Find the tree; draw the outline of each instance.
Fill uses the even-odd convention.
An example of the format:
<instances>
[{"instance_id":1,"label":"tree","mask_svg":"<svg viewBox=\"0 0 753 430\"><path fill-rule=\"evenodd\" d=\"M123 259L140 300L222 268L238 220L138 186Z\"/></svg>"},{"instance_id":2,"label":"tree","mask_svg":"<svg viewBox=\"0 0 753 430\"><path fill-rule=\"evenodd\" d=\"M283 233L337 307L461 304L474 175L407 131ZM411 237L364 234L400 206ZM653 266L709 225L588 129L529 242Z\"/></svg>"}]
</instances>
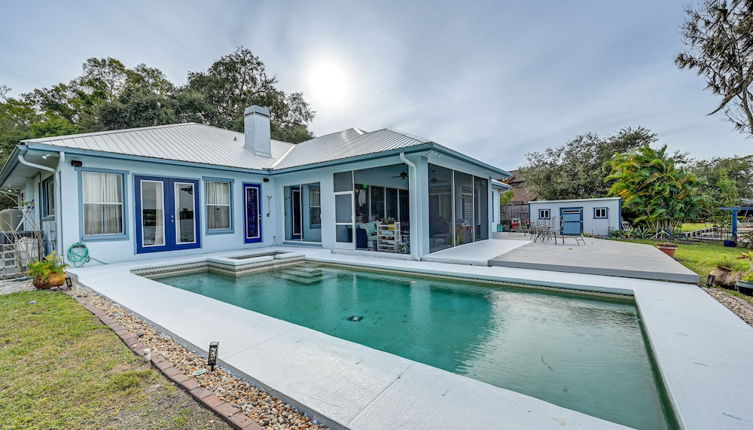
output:
<instances>
[{"instance_id":1,"label":"tree","mask_svg":"<svg viewBox=\"0 0 753 430\"><path fill-rule=\"evenodd\" d=\"M313 119L314 113L303 97L302 93L287 94L276 87L277 79L267 75L264 63L247 48L238 48L233 53L223 56L212 64L206 72L189 72L187 88L203 95L212 109L211 122L216 126L239 131L243 131L243 114L246 107L256 105L268 107L271 113L272 138L296 143L312 138L313 134L306 127Z\"/></svg>"},{"instance_id":2,"label":"tree","mask_svg":"<svg viewBox=\"0 0 753 430\"><path fill-rule=\"evenodd\" d=\"M683 220L692 219L702 208L701 196L698 189L701 182L692 173L677 166L678 159L667 154L666 145L657 150L646 144L638 149L618 155L608 163L610 172L605 181L612 184L609 189L609 195L621 197L624 208L638 215L632 220L636 223L646 223L658 236L664 232L671 235Z\"/></svg>"},{"instance_id":3,"label":"tree","mask_svg":"<svg viewBox=\"0 0 753 430\"><path fill-rule=\"evenodd\" d=\"M753 136L753 93L751 89L753 81L753 0L705 0L698 9L686 9L686 20L682 26L682 30L686 51L677 55L675 61L679 68L693 70L699 75L705 78L708 89L722 97L720 104L710 115L723 111L728 120L732 122L739 131Z\"/></svg>"},{"instance_id":4,"label":"tree","mask_svg":"<svg viewBox=\"0 0 753 430\"><path fill-rule=\"evenodd\" d=\"M243 132L243 112L245 107L256 104L268 107L271 112L271 132L274 139L297 143L314 137L307 125L313 120L314 113L300 92L286 93L276 87L276 79L267 75L263 62L246 48L239 48L234 52L215 61L206 72L191 72L187 86L179 87L170 82L161 70L141 64L131 69L115 58L90 58L83 65L82 74L66 83L60 83L51 87L36 89L17 98L8 97L9 88L0 86L0 161L4 161L17 141L28 138L188 122L196 122Z\"/></svg>"},{"instance_id":5,"label":"tree","mask_svg":"<svg viewBox=\"0 0 753 430\"><path fill-rule=\"evenodd\" d=\"M603 137L593 133L581 135L562 146L549 148L542 152L527 153L527 164L520 169L527 188L541 199L603 198L609 189L603 181L609 172L604 164L617 154L629 151L656 141L656 135L646 128L624 128L614 135Z\"/></svg>"},{"instance_id":6,"label":"tree","mask_svg":"<svg viewBox=\"0 0 753 430\"><path fill-rule=\"evenodd\" d=\"M690 168L693 173L706 184L705 191L715 200L721 199L718 194L724 187L728 190L735 189L738 199L753 199L753 155L740 157L714 158L707 160L699 160L691 164ZM731 181L723 187L719 183L724 181Z\"/></svg>"}]
</instances>

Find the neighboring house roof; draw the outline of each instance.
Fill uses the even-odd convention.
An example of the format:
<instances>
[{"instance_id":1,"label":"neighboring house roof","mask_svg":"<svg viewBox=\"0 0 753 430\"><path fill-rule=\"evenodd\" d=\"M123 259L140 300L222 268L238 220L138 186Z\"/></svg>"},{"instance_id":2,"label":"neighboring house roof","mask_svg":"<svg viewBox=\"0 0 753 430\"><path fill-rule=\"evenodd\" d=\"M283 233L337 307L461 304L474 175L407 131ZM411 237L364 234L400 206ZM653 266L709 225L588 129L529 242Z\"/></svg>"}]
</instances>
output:
<instances>
[{"instance_id":1,"label":"neighboring house roof","mask_svg":"<svg viewBox=\"0 0 753 430\"><path fill-rule=\"evenodd\" d=\"M275 140L271 141L271 157L258 156L245 148L245 134L197 123L177 124L22 140L20 148L22 153L29 149L51 151L66 150L85 151L166 160L183 163L195 163L250 170L283 171L295 169L313 168L317 164L348 161L369 156L379 157L396 154L408 149L413 151L434 150L458 157L493 172L503 178L508 177L509 173L426 139L390 129L385 129L369 132L354 128L317 137L298 144L293 144ZM4 183L17 162L15 154L11 156L0 174L0 182Z\"/></svg>"},{"instance_id":2,"label":"neighboring house roof","mask_svg":"<svg viewBox=\"0 0 753 430\"><path fill-rule=\"evenodd\" d=\"M508 202L513 203L521 203L526 204L537 199L537 196L531 192L526 188L525 181L519 170L511 170L510 172L512 176L508 179L505 182L512 187L513 195Z\"/></svg>"}]
</instances>

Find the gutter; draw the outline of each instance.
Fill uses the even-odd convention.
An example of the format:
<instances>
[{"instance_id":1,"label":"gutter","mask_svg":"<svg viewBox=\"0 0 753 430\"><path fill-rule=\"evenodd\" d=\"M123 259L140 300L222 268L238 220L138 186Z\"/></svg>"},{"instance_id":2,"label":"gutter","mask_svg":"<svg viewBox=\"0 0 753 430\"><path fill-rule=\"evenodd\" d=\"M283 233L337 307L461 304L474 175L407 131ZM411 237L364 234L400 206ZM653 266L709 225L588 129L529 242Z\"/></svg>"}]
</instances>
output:
<instances>
[{"instance_id":1,"label":"gutter","mask_svg":"<svg viewBox=\"0 0 753 430\"><path fill-rule=\"evenodd\" d=\"M398 155L402 152L409 153L431 150L454 157L495 173L506 178L512 176L509 172L495 167L433 142L427 142L413 146L394 149L321 162L279 169L275 168L289 153L294 147L289 149L287 153L270 168L255 169L185 161L140 156L74 148L64 148L67 153L77 155L121 159L136 161L152 162L189 167L202 167L211 169L265 175L270 176L292 172L307 170L359 161L375 159ZM55 152L61 151L61 147L57 146L30 142L28 148L36 150Z\"/></svg>"},{"instance_id":2,"label":"gutter","mask_svg":"<svg viewBox=\"0 0 753 430\"><path fill-rule=\"evenodd\" d=\"M410 203L409 219L411 223L411 232L409 241L412 259L418 261L420 259L417 247L418 241L418 236L417 232L418 224L418 206L416 202L417 194L417 169L416 165L405 157L405 153L401 152L399 155L401 161L409 167L409 178L411 178L413 183L413 190L409 190L409 205Z\"/></svg>"},{"instance_id":3,"label":"gutter","mask_svg":"<svg viewBox=\"0 0 753 430\"><path fill-rule=\"evenodd\" d=\"M56 241L55 245L56 251L60 252L60 247L63 242L63 237L62 206L61 201L62 199L61 168L65 160L65 154L62 150L58 152L58 162L56 167L52 168L47 166L41 165L27 161L24 157L26 150L18 153L17 158L19 163L37 169L47 171L52 173L55 181L55 215Z\"/></svg>"}]
</instances>

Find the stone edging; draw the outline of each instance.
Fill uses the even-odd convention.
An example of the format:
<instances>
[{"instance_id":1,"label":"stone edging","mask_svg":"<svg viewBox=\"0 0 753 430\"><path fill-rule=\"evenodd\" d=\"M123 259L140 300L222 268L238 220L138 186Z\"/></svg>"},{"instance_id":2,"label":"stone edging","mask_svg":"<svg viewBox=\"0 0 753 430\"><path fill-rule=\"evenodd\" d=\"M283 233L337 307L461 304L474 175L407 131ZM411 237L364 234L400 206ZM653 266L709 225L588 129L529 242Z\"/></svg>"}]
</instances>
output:
<instances>
[{"instance_id":1,"label":"stone edging","mask_svg":"<svg viewBox=\"0 0 753 430\"><path fill-rule=\"evenodd\" d=\"M262 426L242 413L239 409L227 403L211 391L203 387L193 378L184 374L162 355L154 352L151 356L151 364L159 370L165 377L184 389L197 401L237 429L242 430L263 430ZM145 346L139 342L137 337L119 324L102 310L81 300L73 294L68 295L73 298L87 310L96 316L100 321L111 329L131 351L142 357Z\"/></svg>"}]
</instances>

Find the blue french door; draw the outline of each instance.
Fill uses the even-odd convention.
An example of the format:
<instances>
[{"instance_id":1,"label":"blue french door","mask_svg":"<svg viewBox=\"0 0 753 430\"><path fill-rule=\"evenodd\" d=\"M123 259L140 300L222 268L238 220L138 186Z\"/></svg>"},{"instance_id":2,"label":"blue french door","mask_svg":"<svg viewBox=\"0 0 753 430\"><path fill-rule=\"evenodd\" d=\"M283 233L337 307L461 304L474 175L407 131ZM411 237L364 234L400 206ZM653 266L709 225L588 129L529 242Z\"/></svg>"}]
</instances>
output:
<instances>
[{"instance_id":1,"label":"blue french door","mask_svg":"<svg viewBox=\"0 0 753 430\"><path fill-rule=\"evenodd\" d=\"M201 247L200 236L200 209L198 192L199 188L197 180L156 177L150 176L135 176L135 201L136 215L137 253L144 253L196 248Z\"/></svg>"},{"instance_id":2,"label":"blue french door","mask_svg":"<svg viewBox=\"0 0 753 430\"><path fill-rule=\"evenodd\" d=\"M244 239L245 243L254 243L262 241L261 188L261 184L253 184L243 183L244 201L245 225L244 232L245 236Z\"/></svg>"},{"instance_id":3,"label":"blue french door","mask_svg":"<svg viewBox=\"0 0 753 430\"><path fill-rule=\"evenodd\" d=\"M561 208L560 212L562 235L578 235L582 234L583 228L583 209L579 207L580 208Z\"/></svg>"}]
</instances>

